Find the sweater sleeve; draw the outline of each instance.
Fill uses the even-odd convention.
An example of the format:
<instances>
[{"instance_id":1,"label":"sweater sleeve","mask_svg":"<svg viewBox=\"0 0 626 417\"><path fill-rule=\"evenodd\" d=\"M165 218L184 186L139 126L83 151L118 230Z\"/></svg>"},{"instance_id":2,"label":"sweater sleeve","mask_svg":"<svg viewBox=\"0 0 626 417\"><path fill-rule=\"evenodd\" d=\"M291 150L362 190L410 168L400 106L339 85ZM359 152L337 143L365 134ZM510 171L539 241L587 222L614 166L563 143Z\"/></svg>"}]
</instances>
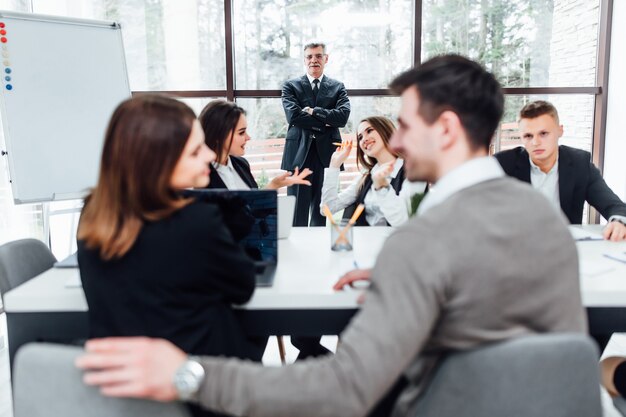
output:
<instances>
[{"instance_id":1,"label":"sweater sleeve","mask_svg":"<svg viewBox=\"0 0 626 417\"><path fill-rule=\"evenodd\" d=\"M414 360L425 344L439 316L444 293L444 282L449 282L446 263L439 254L446 251L433 242L418 248L407 244L416 235L428 235L423 232L417 233L400 230L388 239L373 270L372 284L365 294L365 301L361 309L341 336L342 341L335 356L308 360L280 368L268 368L235 360L204 358L202 362L207 376L199 392L199 403L206 408L239 416L299 416L342 417L363 416L373 407Z\"/></svg>"}]
</instances>

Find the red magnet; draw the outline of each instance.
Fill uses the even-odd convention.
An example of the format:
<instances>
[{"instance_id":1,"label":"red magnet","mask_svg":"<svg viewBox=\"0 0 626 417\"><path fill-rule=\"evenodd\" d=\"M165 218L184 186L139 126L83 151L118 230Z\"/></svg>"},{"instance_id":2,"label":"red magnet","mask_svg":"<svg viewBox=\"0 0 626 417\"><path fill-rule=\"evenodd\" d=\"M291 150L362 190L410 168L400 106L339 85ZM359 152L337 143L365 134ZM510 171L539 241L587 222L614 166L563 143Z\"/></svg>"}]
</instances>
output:
<instances>
[{"instance_id":1,"label":"red magnet","mask_svg":"<svg viewBox=\"0 0 626 417\"><path fill-rule=\"evenodd\" d=\"M5 27L5 23L4 22L0 22L0 28L4 28Z\"/></svg>"},{"instance_id":2,"label":"red magnet","mask_svg":"<svg viewBox=\"0 0 626 417\"><path fill-rule=\"evenodd\" d=\"M7 38L5 37L1 37L0 40L0 42L5 43L7 42Z\"/></svg>"},{"instance_id":3,"label":"red magnet","mask_svg":"<svg viewBox=\"0 0 626 417\"><path fill-rule=\"evenodd\" d=\"M1 31L0 29L0 35L6 35L7 31L6 33L6 30L2 29Z\"/></svg>"}]
</instances>

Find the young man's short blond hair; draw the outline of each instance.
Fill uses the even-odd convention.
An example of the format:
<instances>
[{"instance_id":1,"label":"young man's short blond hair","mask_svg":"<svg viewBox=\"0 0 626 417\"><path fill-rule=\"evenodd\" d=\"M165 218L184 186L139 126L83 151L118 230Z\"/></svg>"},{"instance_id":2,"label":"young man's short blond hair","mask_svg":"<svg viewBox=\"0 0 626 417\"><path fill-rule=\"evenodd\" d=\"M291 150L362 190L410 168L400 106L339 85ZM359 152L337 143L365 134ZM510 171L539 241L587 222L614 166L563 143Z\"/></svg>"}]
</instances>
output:
<instances>
[{"instance_id":1,"label":"young man's short blond hair","mask_svg":"<svg viewBox=\"0 0 626 417\"><path fill-rule=\"evenodd\" d=\"M551 116L555 120L557 124L560 124L558 112L554 105L549 102L540 100L526 104L521 110L519 116L519 120L524 119L533 119L547 114Z\"/></svg>"}]
</instances>

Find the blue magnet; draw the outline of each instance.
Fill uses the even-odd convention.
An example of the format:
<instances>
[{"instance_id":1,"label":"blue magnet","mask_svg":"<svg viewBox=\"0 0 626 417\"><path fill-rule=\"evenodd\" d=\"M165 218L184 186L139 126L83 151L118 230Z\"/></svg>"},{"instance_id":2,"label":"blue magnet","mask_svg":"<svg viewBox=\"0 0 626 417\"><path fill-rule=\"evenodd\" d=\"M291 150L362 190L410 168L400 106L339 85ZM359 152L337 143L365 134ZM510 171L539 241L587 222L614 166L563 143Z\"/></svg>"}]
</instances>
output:
<instances>
[{"instance_id":1,"label":"blue magnet","mask_svg":"<svg viewBox=\"0 0 626 417\"><path fill-rule=\"evenodd\" d=\"M10 74L12 72L11 69L12 68L5 68L5 73Z\"/></svg>"},{"instance_id":2,"label":"blue magnet","mask_svg":"<svg viewBox=\"0 0 626 417\"><path fill-rule=\"evenodd\" d=\"M5 80L7 81L11 81L11 77L9 76L5 76Z\"/></svg>"},{"instance_id":3,"label":"blue magnet","mask_svg":"<svg viewBox=\"0 0 626 417\"><path fill-rule=\"evenodd\" d=\"M13 88L11 84L7 84L6 87L7 90L12 90L12 88Z\"/></svg>"}]
</instances>

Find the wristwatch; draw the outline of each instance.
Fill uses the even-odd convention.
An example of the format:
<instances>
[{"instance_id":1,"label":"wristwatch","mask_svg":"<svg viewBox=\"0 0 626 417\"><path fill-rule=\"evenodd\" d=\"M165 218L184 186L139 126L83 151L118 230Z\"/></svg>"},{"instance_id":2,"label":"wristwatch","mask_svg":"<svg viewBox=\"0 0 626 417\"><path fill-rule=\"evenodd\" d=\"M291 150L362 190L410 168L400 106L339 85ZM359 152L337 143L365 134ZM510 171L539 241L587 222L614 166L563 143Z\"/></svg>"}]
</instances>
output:
<instances>
[{"instance_id":1,"label":"wristwatch","mask_svg":"<svg viewBox=\"0 0 626 417\"><path fill-rule=\"evenodd\" d=\"M199 362L199 358L194 356L189 356L187 361L182 364L175 373L174 378L174 384L180 400L187 401L195 398L204 379L205 375L204 369Z\"/></svg>"}]
</instances>

